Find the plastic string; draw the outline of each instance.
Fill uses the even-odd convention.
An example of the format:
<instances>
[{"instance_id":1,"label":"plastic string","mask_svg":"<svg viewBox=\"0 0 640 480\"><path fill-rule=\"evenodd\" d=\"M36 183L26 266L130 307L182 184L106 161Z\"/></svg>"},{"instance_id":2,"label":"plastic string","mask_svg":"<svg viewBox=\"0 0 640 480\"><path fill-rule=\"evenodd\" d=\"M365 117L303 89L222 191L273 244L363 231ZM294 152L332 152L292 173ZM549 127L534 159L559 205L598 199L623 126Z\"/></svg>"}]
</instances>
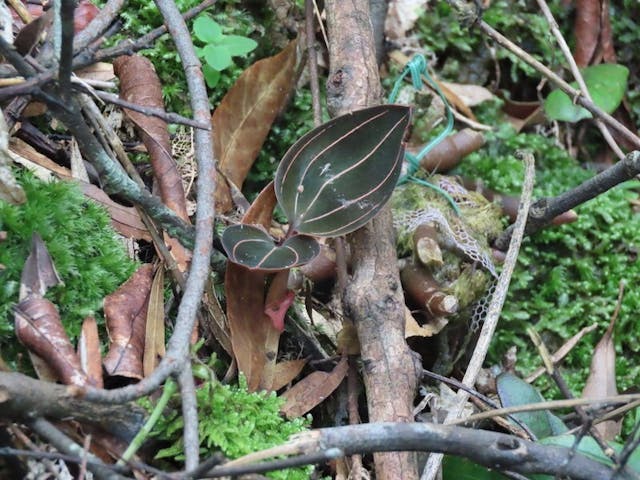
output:
<instances>
[{"instance_id":1,"label":"plastic string","mask_svg":"<svg viewBox=\"0 0 640 480\"><path fill-rule=\"evenodd\" d=\"M445 129L420 150L416 155L409 152L405 152L405 159L408 165L407 173L400 178L398 182L399 185L409 181L434 190L444 197L452 207L456 215L460 216L460 211L458 206L451 196L445 191L439 187L423 179L416 177L416 174L420 167L420 162L424 157L431 150L450 134L453 128L453 116L451 108L446 98L436 83L432 78L428 72L426 59L423 55L419 54L413 57L406 65L401 74L397 79L388 100L389 103L393 103L396 99L403 82L407 75L411 74L412 85L419 92L423 87L423 76L440 97L444 103L447 117L447 123Z\"/></svg>"}]
</instances>

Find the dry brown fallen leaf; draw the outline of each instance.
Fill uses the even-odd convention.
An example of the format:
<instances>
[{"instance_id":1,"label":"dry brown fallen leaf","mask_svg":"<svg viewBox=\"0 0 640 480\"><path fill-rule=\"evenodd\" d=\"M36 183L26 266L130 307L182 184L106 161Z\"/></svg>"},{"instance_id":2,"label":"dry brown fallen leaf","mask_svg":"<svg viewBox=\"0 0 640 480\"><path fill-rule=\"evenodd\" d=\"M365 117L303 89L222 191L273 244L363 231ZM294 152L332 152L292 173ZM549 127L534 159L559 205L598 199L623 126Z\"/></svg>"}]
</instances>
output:
<instances>
[{"instance_id":1,"label":"dry brown fallen leaf","mask_svg":"<svg viewBox=\"0 0 640 480\"><path fill-rule=\"evenodd\" d=\"M613 340L613 335L617 314L616 310L606 331L596 346L591 360L590 371L586 384L582 393L582 398L599 398L613 396L618 394L616 382L616 370L615 366L616 360L615 346ZM605 440L613 440L620 433L621 427L621 420L618 421L613 420L600 423L594 426Z\"/></svg>"},{"instance_id":2,"label":"dry brown fallen leaf","mask_svg":"<svg viewBox=\"0 0 640 480\"><path fill-rule=\"evenodd\" d=\"M300 373L307 363L307 359L300 359L298 360L288 360L277 363L273 370L272 383L268 385L265 385L265 390L270 391L275 391L279 390L295 379Z\"/></svg>"},{"instance_id":3,"label":"dry brown fallen leaf","mask_svg":"<svg viewBox=\"0 0 640 480\"><path fill-rule=\"evenodd\" d=\"M347 374L348 368L347 356L343 356L340 361L331 372L315 371L297 383L283 394L280 396L285 400L285 404L281 408L281 412L288 418L296 418L306 413L316 406L323 402L340 384Z\"/></svg>"},{"instance_id":4,"label":"dry brown fallen leaf","mask_svg":"<svg viewBox=\"0 0 640 480\"><path fill-rule=\"evenodd\" d=\"M154 268L152 264L144 264L115 292L104 298L104 310L110 342L109 350L103 361L104 368L109 375L138 379L143 378L143 366L142 362L145 338L145 325Z\"/></svg>"},{"instance_id":5,"label":"dry brown fallen leaf","mask_svg":"<svg viewBox=\"0 0 640 480\"><path fill-rule=\"evenodd\" d=\"M254 391L274 383L272 367L275 363L280 332L272 325L272 321L265 313L265 273L251 270L228 261L225 277L225 290L227 301L227 315L233 351L239 369L246 377L249 390ZM269 227L276 202L275 192L272 183L261 192L243 218L243 223L258 224Z\"/></svg>"},{"instance_id":6,"label":"dry brown fallen leaf","mask_svg":"<svg viewBox=\"0 0 640 480\"><path fill-rule=\"evenodd\" d=\"M15 307L15 330L18 338L30 352L36 355L54 372L57 379L68 385L85 386L88 382L87 377L83 371L78 357L61 323L58 311L53 303L46 299L36 296L29 296Z\"/></svg>"},{"instance_id":7,"label":"dry brown fallen leaf","mask_svg":"<svg viewBox=\"0 0 640 480\"><path fill-rule=\"evenodd\" d=\"M101 357L100 342L97 323L94 317L87 317L83 322L80 336L78 340L77 353L83 370L92 384L99 388L103 388L103 381Z\"/></svg>"},{"instance_id":8,"label":"dry brown fallen leaf","mask_svg":"<svg viewBox=\"0 0 640 480\"><path fill-rule=\"evenodd\" d=\"M164 120L127 109L123 109L128 117L133 121L148 152L155 179L157 183L163 203L186 222L190 221L188 216L184 188L176 163L172 157L171 142L166 122ZM164 110L162 87L152 63L147 59L139 55L118 57L113 63L115 73L120 79L120 94L123 99L141 106L150 107ZM182 246L177 240L167 237L165 241L181 272L186 272L191 258L191 252Z\"/></svg>"},{"instance_id":9,"label":"dry brown fallen leaf","mask_svg":"<svg viewBox=\"0 0 640 480\"><path fill-rule=\"evenodd\" d=\"M143 358L143 372L145 377L149 376L157 366L160 360L165 354L164 290L164 270L161 265L157 270L153 279L149 299L149 304L146 318L144 351Z\"/></svg>"},{"instance_id":10,"label":"dry brown fallen leaf","mask_svg":"<svg viewBox=\"0 0 640 480\"><path fill-rule=\"evenodd\" d=\"M34 368L41 380L54 381L59 380L66 384L82 386L87 384L87 379L82 370L79 359L62 325L56 306L51 302L43 298L48 288L62 283L44 243L38 234L34 233L32 237L31 251L22 270L19 296L20 302L15 308L15 334L28 350Z\"/></svg>"},{"instance_id":11,"label":"dry brown fallen leaf","mask_svg":"<svg viewBox=\"0 0 640 480\"><path fill-rule=\"evenodd\" d=\"M283 107L295 80L294 72L297 59L297 43L294 39L281 53L257 62L244 71L213 113L211 121L213 126L214 148L219 168L223 175L240 189L265 140L273 122ZM219 211L224 213L229 211L234 207L229 187L226 182L220 180L216 190L216 201Z\"/></svg>"}]
</instances>

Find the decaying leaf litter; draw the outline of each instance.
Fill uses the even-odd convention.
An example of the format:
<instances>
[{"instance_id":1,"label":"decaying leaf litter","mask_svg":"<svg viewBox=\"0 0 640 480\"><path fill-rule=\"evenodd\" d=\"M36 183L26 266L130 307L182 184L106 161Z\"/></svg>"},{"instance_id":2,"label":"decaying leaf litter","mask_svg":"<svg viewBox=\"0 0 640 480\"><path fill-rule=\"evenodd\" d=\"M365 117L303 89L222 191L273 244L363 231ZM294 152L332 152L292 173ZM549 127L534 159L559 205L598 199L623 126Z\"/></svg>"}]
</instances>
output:
<instances>
[{"instance_id":1,"label":"decaying leaf litter","mask_svg":"<svg viewBox=\"0 0 640 480\"><path fill-rule=\"evenodd\" d=\"M382 209L394 190L391 203L399 235L397 248L406 303L402 326L411 348L421 357L421 366L454 377L464 372L466 356L471 351L502 256L489 247L504 229L499 214L515 216L517 198L479 186L474 178L430 177L430 186L408 184L394 189L406 140L409 156L425 150L429 128L437 128L441 114L420 103L418 97L452 106L461 129L422 158L423 175L445 172L463 162L458 172L465 172L463 158L495 140L473 111L496 100L496 92L479 85L434 81L436 91L406 89L412 110L411 127L405 135L410 116L403 114L391 123L374 123L397 107L377 107L341 117L305 135L287 152L281 151L281 168L260 194L242 187L262 160L260 154L299 90L308 88L301 72L319 59L303 46L305 34L300 20L297 39L282 43L282 50L249 64L213 111L211 122L218 172L215 204L222 223L214 248L230 258L225 267L215 258L202 312L196 313L199 326L188 333L197 364L230 382L241 372L248 391L277 391L282 399L281 412L292 420L312 410L318 426L336 424L323 417L358 402L357 381L346 386L345 375L366 375L367 361L353 363L360 349L354 334L354 315L338 280L356 271L358 243L345 244L333 237L353 231ZM128 238L142 265L118 291L104 292L105 330L97 304L88 309L77 338L68 338L66 321L45 294L49 287L66 288L46 279L57 276L55 264L35 230L19 283L21 301L14 309L17 338L25 345L38 378L90 389L150 379L173 357L171 328L192 258L193 234L185 193L189 180L180 179L171 148L168 120L177 120L164 111L162 86L149 60L135 54L114 59L125 114L104 119L90 97L83 97L84 111L95 129L109 154L123 162L123 170L143 189L152 176L127 159L133 150L148 152L155 190L171 212L153 213L112 196L115 184L103 185L82 163L58 164L41 142L51 143L48 130L18 138L23 118L12 116L11 129L3 126L2 200L9 205L30 204L9 166L19 164L41 176L80 180L83 193L106 207L115 231ZM596 106L610 113L622 102L628 81L636 81L625 65L613 65L622 75L601 77L616 57L607 2L584 2L576 8L575 37L582 40L574 53ZM420 21L423 2L394 1L387 12L385 32L393 48L387 82L408 62L412 35ZM616 396L615 310L604 338L597 345L583 397ZM567 103L558 90L520 113L506 107L507 119L519 130L535 128L546 116L571 122L590 117L591 113ZM488 392L497 392L504 407L544 398L533 387L520 387L511 362L503 374L488 373ZM561 435L567 426L545 409L538 414L516 418L539 437ZM105 452L119 457L127 446L95 432L94 453L110 464ZM619 418L603 423L597 441L611 441L619 429ZM581 220L573 209L547 218L556 226ZM324 28L317 29L315 49L332 51L334 38L323 46ZM598 447L607 453L606 444L583 446L577 451L601 457ZM373 383L368 383L369 417L376 419ZM616 454L636 468L630 443ZM111 344L101 369L97 363L107 335ZM217 379L209 374L199 376L198 392ZM598 19L599 29L584 30L587 17ZM611 105L599 100L602 91L614 91ZM162 230L172 222L180 227L175 235ZM189 464L193 465L193 446L184 445ZM419 123L434 114L425 133ZM375 462L378 473L384 479L385 467ZM9 227L0 242L12 241ZM351 423L360 421L351 407ZM14 115L12 102L2 107ZM635 169L635 159L630 153L628 164ZM114 78L107 64L107 83ZM165 325L170 345L165 350ZM130 141L142 141L131 150ZM478 472L471 463L466 472ZM86 143L78 150L86 156Z\"/></svg>"}]
</instances>

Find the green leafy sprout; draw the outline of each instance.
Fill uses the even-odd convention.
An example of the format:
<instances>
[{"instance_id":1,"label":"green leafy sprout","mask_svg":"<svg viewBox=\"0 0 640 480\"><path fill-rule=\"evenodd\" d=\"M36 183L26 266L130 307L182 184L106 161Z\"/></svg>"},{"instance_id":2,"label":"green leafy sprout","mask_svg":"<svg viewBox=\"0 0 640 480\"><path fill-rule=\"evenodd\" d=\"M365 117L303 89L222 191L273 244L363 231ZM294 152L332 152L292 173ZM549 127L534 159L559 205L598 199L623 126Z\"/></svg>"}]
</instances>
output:
<instances>
[{"instance_id":1,"label":"green leafy sprout","mask_svg":"<svg viewBox=\"0 0 640 480\"><path fill-rule=\"evenodd\" d=\"M208 14L203 14L196 18L193 24L193 31L196 39L205 45L201 47L196 47L198 56L204 60L203 71L207 84L210 88L214 88L218 83L220 79L220 72L228 68L234 64L232 57L247 55L257 47L257 42L250 38L239 35L230 35L224 34L221 26L212 18Z\"/></svg>"}]
</instances>

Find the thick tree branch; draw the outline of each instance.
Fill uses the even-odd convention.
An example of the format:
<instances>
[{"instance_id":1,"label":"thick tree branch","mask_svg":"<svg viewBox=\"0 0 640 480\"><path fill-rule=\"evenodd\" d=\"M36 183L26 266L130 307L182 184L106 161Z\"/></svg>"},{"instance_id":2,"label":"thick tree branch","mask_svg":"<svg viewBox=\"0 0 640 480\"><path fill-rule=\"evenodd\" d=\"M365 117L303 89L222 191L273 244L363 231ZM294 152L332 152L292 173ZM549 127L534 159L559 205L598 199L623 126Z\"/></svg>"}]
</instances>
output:
<instances>
[{"instance_id":1,"label":"thick tree branch","mask_svg":"<svg viewBox=\"0 0 640 480\"><path fill-rule=\"evenodd\" d=\"M371 421L413 421L413 399L421 367L417 366L404 338L404 300L397 265L397 256L390 209L386 208L368 224L349 237L352 253L353 275L343 296L344 312L355 322L361 347L369 417ZM326 1L327 20L329 35L330 72L327 84L327 101L330 113L335 116L380 103L381 90L370 16L368 0L337 1ZM417 478L417 470L414 456L406 452L374 454L376 477L382 480L397 478L409 480Z\"/></svg>"},{"instance_id":2,"label":"thick tree branch","mask_svg":"<svg viewBox=\"0 0 640 480\"><path fill-rule=\"evenodd\" d=\"M98 426L122 439L131 440L144 419L145 411L141 408L131 404L112 406L107 406L93 403L78 397L72 388L53 383L40 381L18 373L0 372L0 416L14 421L27 418L42 417L59 420L64 419L73 419L80 422Z\"/></svg>"},{"instance_id":3,"label":"thick tree branch","mask_svg":"<svg viewBox=\"0 0 640 480\"><path fill-rule=\"evenodd\" d=\"M339 455L364 454L387 451L427 451L464 457L486 467L502 471L506 470L523 474L540 473L570 478L574 480L613 480L614 470L605 465L565 447L544 445L501 433L428 423L372 423L359 425L320 429L296 435L288 444L290 455L298 455L303 452L303 456L287 458L287 466L296 466L327 461ZM235 466L222 466L214 468L203 476L214 477L271 471L282 468L283 459L255 464L242 464ZM637 474L625 468L615 480L628 480L637 479ZM277 453L286 454L281 447L277 447ZM177 478L193 478L188 473Z\"/></svg>"}]
</instances>

